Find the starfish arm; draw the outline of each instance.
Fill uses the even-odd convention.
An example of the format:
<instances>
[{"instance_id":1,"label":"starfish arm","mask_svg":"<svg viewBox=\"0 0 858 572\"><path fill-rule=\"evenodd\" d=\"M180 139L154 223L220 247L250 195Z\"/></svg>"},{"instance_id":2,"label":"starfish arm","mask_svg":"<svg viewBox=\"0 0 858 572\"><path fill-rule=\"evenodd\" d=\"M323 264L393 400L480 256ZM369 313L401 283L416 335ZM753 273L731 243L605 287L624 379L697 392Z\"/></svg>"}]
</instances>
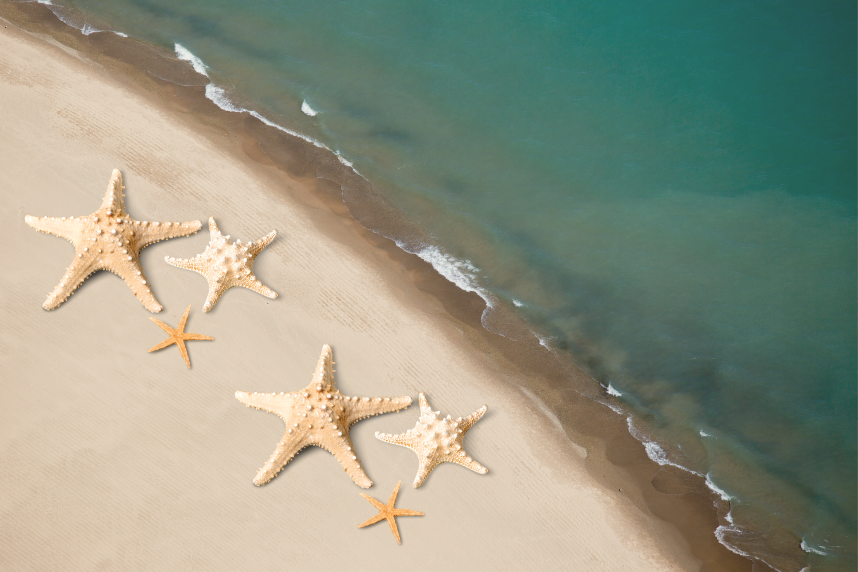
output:
<instances>
[{"instance_id":1,"label":"starfish arm","mask_svg":"<svg viewBox=\"0 0 858 572\"><path fill-rule=\"evenodd\" d=\"M187 259L182 259L166 256L165 257L165 261L171 265L180 268L194 271L199 273L205 275L205 265L201 255L198 255L193 258Z\"/></svg>"},{"instance_id":2,"label":"starfish arm","mask_svg":"<svg viewBox=\"0 0 858 572\"><path fill-rule=\"evenodd\" d=\"M38 217L26 215L25 220L26 224L41 232L64 238L74 244L78 241L82 227L82 223L78 220L74 218L66 219L54 217Z\"/></svg>"},{"instance_id":3,"label":"starfish arm","mask_svg":"<svg viewBox=\"0 0 858 572\"><path fill-rule=\"evenodd\" d=\"M170 337L149 349L148 352L152 352L160 350L165 348L177 342L174 338Z\"/></svg>"},{"instance_id":4,"label":"starfish arm","mask_svg":"<svg viewBox=\"0 0 858 572\"><path fill-rule=\"evenodd\" d=\"M324 344L312 379L312 383L323 383L334 386L334 377L332 349L328 344Z\"/></svg>"},{"instance_id":5,"label":"starfish arm","mask_svg":"<svg viewBox=\"0 0 858 572\"><path fill-rule=\"evenodd\" d=\"M358 528L362 528L376 523L380 521L385 518L385 514L381 512L359 525L358 524Z\"/></svg>"},{"instance_id":6,"label":"starfish arm","mask_svg":"<svg viewBox=\"0 0 858 572\"><path fill-rule=\"evenodd\" d=\"M421 415L426 414L431 414L432 410L428 403L428 401L422 391L419 395L419 401L420 411Z\"/></svg>"},{"instance_id":7,"label":"starfish arm","mask_svg":"<svg viewBox=\"0 0 858 572\"><path fill-rule=\"evenodd\" d=\"M208 220L208 224L211 238L215 238L217 236L221 234L217 225L214 218L210 216Z\"/></svg>"},{"instance_id":8,"label":"starfish arm","mask_svg":"<svg viewBox=\"0 0 858 572\"><path fill-rule=\"evenodd\" d=\"M121 173L118 169L114 169L105 194L102 204L100 208L109 210L112 214L124 213L124 196L123 192L124 188L123 179Z\"/></svg>"},{"instance_id":9,"label":"starfish arm","mask_svg":"<svg viewBox=\"0 0 858 572\"><path fill-rule=\"evenodd\" d=\"M341 465L350 478L359 486L366 489L374 485L362 467L353 450L353 446L347 436L344 436L343 441L330 449L330 451Z\"/></svg>"},{"instance_id":10,"label":"starfish arm","mask_svg":"<svg viewBox=\"0 0 858 572\"><path fill-rule=\"evenodd\" d=\"M187 221L172 223L168 222L164 223L159 223L155 222L151 223L138 225L140 237L138 240L138 248L141 249L149 245L162 240L190 235L201 229L201 221Z\"/></svg>"},{"instance_id":11,"label":"starfish arm","mask_svg":"<svg viewBox=\"0 0 858 572\"><path fill-rule=\"evenodd\" d=\"M401 544L401 540L397 525L395 521L395 517L392 514L388 513L385 516L387 521L394 536L399 544Z\"/></svg>"},{"instance_id":12,"label":"starfish arm","mask_svg":"<svg viewBox=\"0 0 858 572\"><path fill-rule=\"evenodd\" d=\"M151 288L142 272L142 267L137 256L129 252L128 258L132 260L123 259L119 264L107 267L107 269L114 273L124 280L134 294L147 310L154 313L159 313L163 308L153 294Z\"/></svg>"},{"instance_id":13,"label":"starfish arm","mask_svg":"<svg viewBox=\"0 0 858 572\"><path fill-rule=\"evenodd\" d=\"M235 396L237 400L249 407L266 411L270 413L274 413L283 418L282 412L290 407L296 397L290 393L279 394L277 393L259 393L255 392L251 393L236 391Z\"/></svg>"},{"instance_id":14,"label":"starfish arm","mask_svg":"<svg viewBox=\"0 0 858 572\"><path fill-rule=\"evenodd\" d=\"M461 430L463 434L467 432L487 411L487 406L484 406L479 409L464 419L462 423Z\"/></svg>"},{"instance_id":15,"label":"starfish arm","mask_svg":"<svg viewBox=\"0 0 858 572\"><path fill-rule=\"evenodd\" d=\"M256 257L262 250L272 242L276 235L278 231L274 230L262 238L258 240L251 243L248 247L248 257L252 259Z\"/></svg>"},{"instance_id":16,"label":"starfish arm","mask_svg":"<svg viewBox=\"0 0 858 572\"><path fill-rule=\"evenodd\" d=\"M86 258L76 256L60 281L48 295L42 307L47 310L53 310L63 303L89 276L97 270L101 269L101 265L91 255Z\"/></svg>"},{"instance_id":17,"label":"starfish arm","mask_svg":"<svg viewBox=\"0 0 858 572\"><path fill-rule=\"evenodd\" d=\"M385 511L385 505L376 499L364 493L360 493L360 495L372 504L377 510L381 511ZM378 522L384 515L380 514L376 516L380 517L373 522Z\"/></svg>"},{"instance_id":18,"label":"starfish arm","mask_svg":"<svg viewBox=\"0 0 858 572\"><path fill-rule=\"evenodd\" d=\"M401 480L400 480L392 492L388 500L387 506L392 509L393 507L401 485Z\"/></svg>"},{"instance_id":19,"label":"starfish arm","mask_svg":"<svg viewBox=\"0 0 858 572\"><path fill-rule=\"evenodd\" d=\"M186 340L195 340L212 341L216 338L200 334L192 333L185 333L182 337Z\"/></svg>"},{"instance_id":20,"label":"starfish arm","mask_svg":"<svg viewBox=\"0 0 858 572\"><path fill-rule=\"evenodd\" d=\"M345 425L348 426L360 420L371 416L400 410L409 406L413 400L407 396L401 397L372 398L364 397L359 398L353 397L351 401L351 405L346 409Z\"/></svg>"},{"instance_id":21,"label":"starfish arm","mask_svg":"<svg viewBox=\"0 0 858 572\"><path fill-rule=\"evenodd\" d=\"M393 435L377 432L375 433L376 439L389 443L413 449L417 446L418 438L414 435L410 435L407 433Z\"/></svg>"},{"instance_id":22,"label":"starfish arm","mask_svg":"<svg viewBox=\"0 0 858 572\"><path fill-rule=\"evenodd\" d=\"M161 329L165 331L168 335L173 336L176 332L176 330L172 328L163 322L150 316L150 320L157 324Z\"/></svg>"},{"instance_id":23,"label":"starfish arm","mask_svg":"<svg viewBox=\"0 0 858 572\"><path fill-rule=\"evenodd\" d=\"M465 467L475 472L482 474L487 474L488 470L461 450L457 455L453 457L450 461Z\"/></svg>"},{"instance_id":24,"label":"starfish arm","mask_svg":"<svg viewBox=\"0 0 858 572\"><path fill-rule=\"evenodd\" d=\"M278 294L266 286L252 274L242 277L238 284L240 286L250 289L271 299L277 298Z\"/></svg>"},{"instance_id":25,"label":"starfish arm","mask_svg":"<svg viewBox=\"0 0 858 572\"><path fill-rule=\"evenodd\" d=\"M420 487L428 476L437 465L436 461L430 457L426 457L419 455L419 464L418 471L413 482L413 486L415 489Z\"/></svg>"},{"instance_id":26,"label":"starfish arm","mask_svg":"<svg viewBox=\"0 0 858 572\"><path fill-rule=\"evenodd\" d=\"M289 463L300 450L307 446L306 440L293 436L286 432L269 459L259 471L253 481L256 486L261 486L267 483L271 480L282 470L285 465Z\"/></svg>"},{"instance_id":27,"label":"starfish arm","mask_svg":"<svg viewBox=\"0 0 858 572\"><path fill-rule=\"evenodd\" d=\"M209 289L207 297L203 307L203 312L207 313L211 310L221 297L229 288L220 284L209 282Z\"/></svg>"},{"instance_id":28,"label":"starfish arm","mask_svg":"<svg viewBox=\"0 0 858 572\"><path fill-rule=\"evenodd\" d=\"M176 339L176 344L179 349L183 359L190 370L191 367L189 357L185 343L184 339L180 337Z\"/></svg>"},{"instance_id":29,"label":"starfish arm","mask_svg":"<svg viewBox=\"0 0 858 572\"><path fill-rule=\"evenodd\" d=\"M421 512L416 511L407 509L394 509L391 511L394 516L424 516L425 514Z\"/></svg>"},{"instance_id":30,"label":"starfish arm","mask_svg":"<svg viewBox=\"0 0 858 572\"><path fill-rule=\"evenodd\" d=\"M186 325L190 310L191 310L191 305L189 305L186 310L181 319L177 327L177 331L183 333Z\"/></svg>"}]
</instances>

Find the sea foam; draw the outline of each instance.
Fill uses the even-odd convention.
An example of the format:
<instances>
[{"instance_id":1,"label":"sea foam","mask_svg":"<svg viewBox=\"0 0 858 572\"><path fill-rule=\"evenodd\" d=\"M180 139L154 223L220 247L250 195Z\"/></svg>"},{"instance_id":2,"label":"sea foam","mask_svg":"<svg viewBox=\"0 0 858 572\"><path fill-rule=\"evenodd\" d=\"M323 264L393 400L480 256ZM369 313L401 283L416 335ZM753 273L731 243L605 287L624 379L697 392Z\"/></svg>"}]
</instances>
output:
<instances>
[{"instance_id":1,"label":"sea foam","mask_svg":"<svg viewBox=\"0 0 858 572\"><path fill-rule=\"evenodd\" d=\"M174 50L178 58L181 60L190 62L194 70L208 78L207 66L205 65L203 61L179 43L175 43Z\"/></svg>"},{"instance_id":2,"label":"sea foam","mask_svg":"<svg viewBox=\"0 0 858 572\"><path fill-rule=\"evenodd\" d=\"M552 349L548 343L551 338L546 337L539 334L535 332L531 331L531 332L537 339L542 347L546 348L547 350L551 351Z\"/></svg>"},{"instance_id":3,"label":"sea foam","mask_svg":"<svg viewBox=\"0 0 858 572\"><path fill-rule=\"evenodd\" d=\"M415 250L409 249L402 241L394 241L401 249L416 255L431 265L438 273L464 291L476 293L486 302L486 309L482 312L481 322L485 328L494 331L486 325L485 318L496 303L494 297L478 284L477 275L478 270L469 260L461 260L443 251L436 245L425 245ZM247 113L255 117L267 125L293 136L300 138L334 154L343 165L350 167L357 175L362 176L345 157L317 140L273 122L256 111L244 108L233 103L224 89L211 82L205 88L206 97L222 109L229 112ZM202 60L177 42L174 47L177 58L189 62L197 72L210 79L208 68ZM317 113L304 100L301 110L311 116ZM548 349L547 340L537 336L541 344Z\"/></svg>"},{"instance_id":4,"label":"sea foam","mask_svg":"<svg viewBox=\"0 0 858 572\"><path fill-rule=\"evenodd\" d=\"M813 546L804 539L801 540L800 546L803 551L807 553L811 553L819 555L825 556L829 555L829 552L822 548L817 546Z\"/></svg>"},{"instance_id":5,"label":"sea foam","mask_svg":"<svg viewBox=\"0 0 858 572\"><path fill-rule=\"evenodd\" d=\"M629 433L644 445L645 450L649 458L653 461L662 466L669 465L699 476L704 476L699 473L689 468L671 461L662 447L656 442L650 439L634 426L631 415L627 419Z\"/></svg>"},{"instance_id":6,"label":"sea foam","mask_svg":"<svg viewBox=\"0 0 858 572\"><path fill-rule=\"evenodd\" d=\"M247 113L269 126L308 142L333 154L345 165L351 168L357 175L362 176L354 167L352 163L347 160L338 152L331 149L317 140L283 126L267 118L256 111L239 106L232 102L224 89L211 82L206 85L205 96L224 111L239 113ZM199 58L179 43L175 43L174 50L179 60L188 61L197 72L210 79L207 65Z\"/></svg>"},{"instance_id":7,"label":"sea foam","mask_svg":"<svg viewBox=\"0 0 858 572\"><path fill-rule=\"evenodd\" d=\"M496 304L494 297L478 284L476 273L478 269L467 260L461 260L443 251L436 245L425 245L415 250L409 249L402 241L395 241L400 248L417 256L430 264L438 273L464 291L477 293L485 302L486 306L481 319L483 326L491 330L486 324L485 319L488 313ZM247 113L255 117L267 125L293 136L300 138L335 155L341 163L349 167L358 175L362 176L345 157L317 140L273 122L256 111L244 108L233 103L224 89L211 82L205 88L206 97L222 109L228 112ZM202 60L177 42L174 47L177 58L189 62L197 72L210 79L208 68ZM304 100L301 110L311 116L318 114ZM550 350L546 340L540 338L540 343Z\"/></svg>"},{"instance_id":8,"label":"sea foam","mask_svg":"<svg viewBox=\"0 0 858 572\"><path fill-rule=\"evenodd\" d=\"M318 111L314 110L307 102L308 101L304 100L301 107L301 111L307 115L312 117L317 115Z\"/></svg>"},{"instance_id":9,"label":"sea foam","mask_svg":"<svg viewBox=\"0 0 858 572\"><path fill-rule=\"evenodd\" d=\"M725 502L730 503L733 497L727 493L713 482L709 473L707 473L705 477L705 482L708 488L714 492ZM732 504L730 509L725 516L725 520L726 520L732 525L734 522L732 515Z\"/></svg>"},{"instance_id":10,"label":"sea foam","mask_svg":"<svg viewBox=\"0 0 858 572\"><path fill-rule=\"evenodd\" d=\"M95 27L89 24L84 21L83 25L79 25L74 22L73 16L79 13L72 9L67 9L62 6L53 4L52 0L35 0L40 4L48 6L57 18L64 23L69 26L80 31L83 35L88 36L94 33L101 32L110 32L122 37L128 37L126 33L110 30L103 30Z\"/></svg>"},{"instance_id":11,"label":"sea foam","mask_svg":"<svg viewBox=\"0 0 858 572\"><path fill-rule=\"evenodd\" d=\"M478 269L468 260L461 260L441 250L437 245L426 245L412 253L429 263L438 273L464 291L476 293L485 301L487 306L482 315L482 322L485 327L485 318L489 310L495 306L495 301L489 292L478 284L477 275ZM401 241L397 241L397 245L404 250L409 251Z\"/></svg>"}]
</instances>

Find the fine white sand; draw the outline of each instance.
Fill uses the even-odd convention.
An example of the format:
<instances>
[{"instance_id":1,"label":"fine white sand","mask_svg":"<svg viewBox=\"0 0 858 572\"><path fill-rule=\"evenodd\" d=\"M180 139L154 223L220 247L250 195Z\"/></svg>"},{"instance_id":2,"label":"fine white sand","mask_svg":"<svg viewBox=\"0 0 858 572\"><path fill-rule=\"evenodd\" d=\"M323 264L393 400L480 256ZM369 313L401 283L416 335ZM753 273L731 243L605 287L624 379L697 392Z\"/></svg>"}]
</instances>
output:
<instances>
[{"instance_id":1,"label":"fine white sand","mask_svg":"<svg viewBox=\"0 0 858 572\"><path fill-rule=\"evenodd\" d=\"M636 511L621 495L604 489L583 469L582 454L511 380L486 364L433 299L417 290L406 274L359 237L354 230L275 169L241 160L215 128L189 127L191 120L154 102L86 58L10 26L0 30L0 218L4 270L0 275L0 567L4 570L424 570L432 566L486 570L673 570L698 568L669 527ZM273 301L245 289L230 289L210 314L201 311L208 287L202 276L166 265L164 256L190 257L204 250L209 232L159 243L143 250L142 263L165 310L156 317L175 326L188 304L192 305L187 331L212 335L214 342L188 342L192 368L188 371L175 346L150 355L146 350L165 337L120 278L105 272L93 276L55 312L40 307L71 261L73 249L65 240L36 232L24 223L24 215L80 216L97 210L113 167L124 173L128 214L139 220L179 221L217 219L222 231L233 239L257 239L276 227L278 238L256 259L256 276L281 295ZM339 388L348 395L411 396L416 403L404 411L363 420L351 428L355 448L375 486L367 491L356 487L331 455L317 447L304 450L269 484L258 489L251 481L285 431L277 416L246 408L234 399L234 391L292 391L307 385L324 343L333 346ZM485 477L448 463L437 468L419 491L410 487L418 465L413 452L375 440L374 431L399 432L415 425L419 390L445 415L464 416L487 403L489 413L468 433L464 448L490 471ZM399 479L403 482L397 506L422 511L426 516L400 518L401 547L383 522L361 530L356 526L376 513L360 491L385 501Z\"/></svg>"}]
</instances>

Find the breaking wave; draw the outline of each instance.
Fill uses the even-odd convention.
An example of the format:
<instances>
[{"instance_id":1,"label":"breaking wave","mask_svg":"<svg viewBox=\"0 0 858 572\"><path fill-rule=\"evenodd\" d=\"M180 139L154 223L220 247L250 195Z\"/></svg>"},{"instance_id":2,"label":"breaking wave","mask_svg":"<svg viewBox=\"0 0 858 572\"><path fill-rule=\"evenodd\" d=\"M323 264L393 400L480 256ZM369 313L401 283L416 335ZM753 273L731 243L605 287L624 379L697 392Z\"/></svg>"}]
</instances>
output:
<instances>
[{"instance_id":1,"label":"breaking wave","mask_svg":"<svg viewBox=\"0 0 858 572\"><path fill-rule=\"evenodd\" d=\"M301 111L307 115L312 117L317 115L318 111L314 110L307 102L308 101L304 100L301 107Z\"/></svg>"}]
</instances>

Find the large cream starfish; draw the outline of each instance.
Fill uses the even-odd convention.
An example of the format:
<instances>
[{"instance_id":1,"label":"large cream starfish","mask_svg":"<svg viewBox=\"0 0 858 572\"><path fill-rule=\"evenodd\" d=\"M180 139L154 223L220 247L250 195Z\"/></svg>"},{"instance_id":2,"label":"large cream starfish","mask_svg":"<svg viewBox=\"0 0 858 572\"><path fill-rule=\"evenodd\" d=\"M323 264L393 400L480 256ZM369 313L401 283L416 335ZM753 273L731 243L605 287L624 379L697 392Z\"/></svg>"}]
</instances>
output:
<instances>
[{"instance_id":1,"label":"large cream starfish","mask_svg":"<svg viewBox=\"0 0 858 572\"><path fill-rule=\"evenodd\" d=\"M75 246L75 258L59 283L49 295L43 306L46 310L52 310L61 304L93 273L99 270L107 270L121 277L148 310L155 313L163 309L153 294L140 265L139 254L144 247L161 240L189 235L201 229L200 221L165 223L134 220L125 212L122 175L118 169L114 169L101 207L90 215L79 217L43 217L25 216L26 223L37 230L69 240Z\"/></svg>"},{"instance_id":2,"label":"large cream starfish","mask_svg":"<svg viewBox=\"0 0 858 572\"><path fill-rule=\"evenodd\" d=\"M470 457L462 448L465 434L484 414L487 409L485 405L464 419L460 417L454 421L449 415L441 419L439 411L432 411L423 393L419 393L421 415L415 427L402 434L394 435L376 432L376 437L383 441L412 449L417 454L419 462L418 471L413 484L414 488L419 488L434 468L445 461L459 464L481 474L485 474L489 471Z\"/></svg>"},{"instance_id":3,"label":"large cream starfish","mask_svg":"<svg viewBox=\"0 0 858 572\"><path fill-rule=\"evenodd\" d=\"M152 317L149 318L165 331L169 337L147 351L150 353L167 347L173 344L176 344L188 368L191 367L187 350L185 345L185 341L192 340L214 340L214 338L206 335L183 332L192 306L189 305L175 330L163 322Z\"/></svg>"},{"instance_id":4,"label":"large cream starfish","mask_svg":"<svg viewBox=\"0 0 858 572\"><path fill-rule=\"evenodd\" d=\"M399 480L386 505L364 493L359 493L381 512L359 525L358 528L362 528L376 523L384 519L386 519L394 536L399 544L401 544L401 539L395 519L396 516L424 516L424 513L412 510L394 508L397 496L402 482Z\"/></svg>"},{"instance_id":5,"label":"large cream starfish","mask_svg":"<svg viewBox=\"0 0 858 572\"><path fill-rule=\"evenodd\" d=\"M333 454L356 484L363 488L370 488L373 484L362 468L353 448L349 435L350 426L360 420L370 416L399 410L411 404L411 397L355 397L343 395L334 385L332 351L328 345L324 345L311 383L301 390L287 393L248 393L237 391L235 397L247 406L277 414L284 420L287 430L271 457L259 471L253 481L258 487L268 482L302 449L311 445L318 446Z\"/></svg>"},{"instance_id":6,"label":"large cream starfish","mask_svg":"<svg viewBox=\"0 0 858 572\"><path fill-rule=\"evenodd\" d=\"M252 290L272 299L279 295L261 283L252 272L254 259L276 236L276 229L259 240L242 245L241 241L229 242L229 235L224 236L219 230L213 217L209 217L210 241L205 251L192 259L177 259L173 257L165 257L166 262L174 266L198 272L206 278L209 286L209 293L202 311L209 312L223 294L232 287L241 286Z\"/></svg>"}]
</instances>

